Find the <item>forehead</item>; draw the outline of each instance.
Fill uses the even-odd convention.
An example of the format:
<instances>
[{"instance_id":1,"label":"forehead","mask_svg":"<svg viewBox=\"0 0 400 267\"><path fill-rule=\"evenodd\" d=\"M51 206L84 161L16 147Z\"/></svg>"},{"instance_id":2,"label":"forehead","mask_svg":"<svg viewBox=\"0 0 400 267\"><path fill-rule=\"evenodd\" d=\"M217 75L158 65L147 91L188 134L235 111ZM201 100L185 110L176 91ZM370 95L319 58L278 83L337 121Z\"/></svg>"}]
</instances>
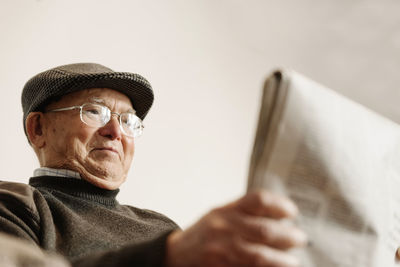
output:
<instances>
[{"instance_id":1,"label":"forehead","mask_svg":"<svg viewBox=\"0 0 400 267\"><path fill-rule=\"evenodd\" d=\"M80 105L89 102L94 102L99 103L99 102L111 107L117 106L124 109L132 109L132 104L128 96L122 93L112 89L106 88L91 88L71 93L64 96L58 101L50 104L47 108L53 108L66 105Z\"/></svg>"}]
</instances>

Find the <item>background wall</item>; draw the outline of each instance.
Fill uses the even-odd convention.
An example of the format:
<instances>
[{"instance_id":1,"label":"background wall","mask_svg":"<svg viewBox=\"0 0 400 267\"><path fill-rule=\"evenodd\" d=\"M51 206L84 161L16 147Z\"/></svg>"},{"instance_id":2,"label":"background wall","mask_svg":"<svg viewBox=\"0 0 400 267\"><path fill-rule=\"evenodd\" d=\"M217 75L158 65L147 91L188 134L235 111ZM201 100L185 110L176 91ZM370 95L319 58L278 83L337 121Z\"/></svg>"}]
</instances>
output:
<instances>
[{"instance_id":1,"label":"background wall","mask_svg":"<svg viewBox=\"0 0 400 267\"><path fill-rule=\"evenodd\" d=\"M119 201L141 207L153 209L169 215L182 226L187 226L212 207L233 199L245 192L247 170L257 119L262 84L268 73L278 66L290 67L400 123L400 74L400 0L356 0L248 1L232 0L174 1L104 0L70 1L44 0L0 0L0 75L1 151L1 179L26 182L38 163L25 138L22 126L22 110L20 106L20 96L24 83L36 73L58 65L77 62L98 62L119 71L139 72L151 81L156 95L155 105L145 121L145 134L136 141L136 155L128 180L121 189Z\"/></svg>"}]
</instances>

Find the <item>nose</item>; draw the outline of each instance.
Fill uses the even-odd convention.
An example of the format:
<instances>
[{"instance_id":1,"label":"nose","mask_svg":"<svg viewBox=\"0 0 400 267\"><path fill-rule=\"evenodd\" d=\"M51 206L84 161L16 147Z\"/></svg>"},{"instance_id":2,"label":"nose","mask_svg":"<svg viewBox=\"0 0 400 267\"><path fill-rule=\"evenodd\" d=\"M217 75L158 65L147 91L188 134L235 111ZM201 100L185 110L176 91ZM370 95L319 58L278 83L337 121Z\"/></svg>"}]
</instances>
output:
<instances>
[{"instance_id":1,"label":"nose","mask_svg":"<svg viewBox=\"0 0 400 267\"><path fill-rule=\"evenodd\" d=\"M116 140L121 140L122 136L122 134L120 126L119 119L118 115L114 114L113 113L110 120L107 124L100 128L99 129L98 131L100 135L110 139L113 140L118 139Z\"/></svg>"}]
</instances>

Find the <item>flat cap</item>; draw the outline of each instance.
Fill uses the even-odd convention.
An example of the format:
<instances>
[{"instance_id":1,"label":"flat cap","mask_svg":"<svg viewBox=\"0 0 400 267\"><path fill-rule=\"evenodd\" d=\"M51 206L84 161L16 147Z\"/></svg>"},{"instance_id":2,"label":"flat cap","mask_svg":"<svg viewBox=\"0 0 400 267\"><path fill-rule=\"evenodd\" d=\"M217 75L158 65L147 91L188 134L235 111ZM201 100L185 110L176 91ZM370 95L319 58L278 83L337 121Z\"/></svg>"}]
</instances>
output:
<instances>
[{"instance_id":1,"label":"flat cap","mask_svg":"<svg viewBox=\"0 0 400 267\"><path fill-rule=\"evenodd\" d=\"M154 99L153 91L151 85L145 78L138 74L125 72L116 72L109 68L99 64L93 63L78 63L76 64L63 65L40 73L30 79L24 86L21 99L23 110L23 120L25 133L26 135L25 123L28 113L36 111L42 111L45 106L55 99L76 91L93 88L109 88L121 92L129 97L136 112L136 115L143 120L151 107Z\"/></svg>"}]
</instances>

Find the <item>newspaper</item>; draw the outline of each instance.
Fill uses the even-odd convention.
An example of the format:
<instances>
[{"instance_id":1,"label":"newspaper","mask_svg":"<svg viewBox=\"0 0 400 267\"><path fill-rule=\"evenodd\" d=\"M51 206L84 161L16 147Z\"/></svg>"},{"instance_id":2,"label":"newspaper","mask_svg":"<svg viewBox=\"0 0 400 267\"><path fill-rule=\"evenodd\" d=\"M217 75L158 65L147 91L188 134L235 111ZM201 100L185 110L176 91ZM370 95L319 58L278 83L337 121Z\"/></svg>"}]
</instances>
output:
<instances>
[{"instance_id":1,"label":"newspaper","mask_svg":"<svg viewBox=\"0 0 400 267\"><path fill-rule=\"evenodd\" d=\"M309 267L383 267L400 266L396 258L396 251L400 244L400 126L362 106L292 71L276 71L267 79L264 89L257 131L249 169L248 190L263 188L288 196L298 205L301 214L296 222L309 236L310 246L292 251L302 260L302 266Z\"/></svg>"}]
</instances>

